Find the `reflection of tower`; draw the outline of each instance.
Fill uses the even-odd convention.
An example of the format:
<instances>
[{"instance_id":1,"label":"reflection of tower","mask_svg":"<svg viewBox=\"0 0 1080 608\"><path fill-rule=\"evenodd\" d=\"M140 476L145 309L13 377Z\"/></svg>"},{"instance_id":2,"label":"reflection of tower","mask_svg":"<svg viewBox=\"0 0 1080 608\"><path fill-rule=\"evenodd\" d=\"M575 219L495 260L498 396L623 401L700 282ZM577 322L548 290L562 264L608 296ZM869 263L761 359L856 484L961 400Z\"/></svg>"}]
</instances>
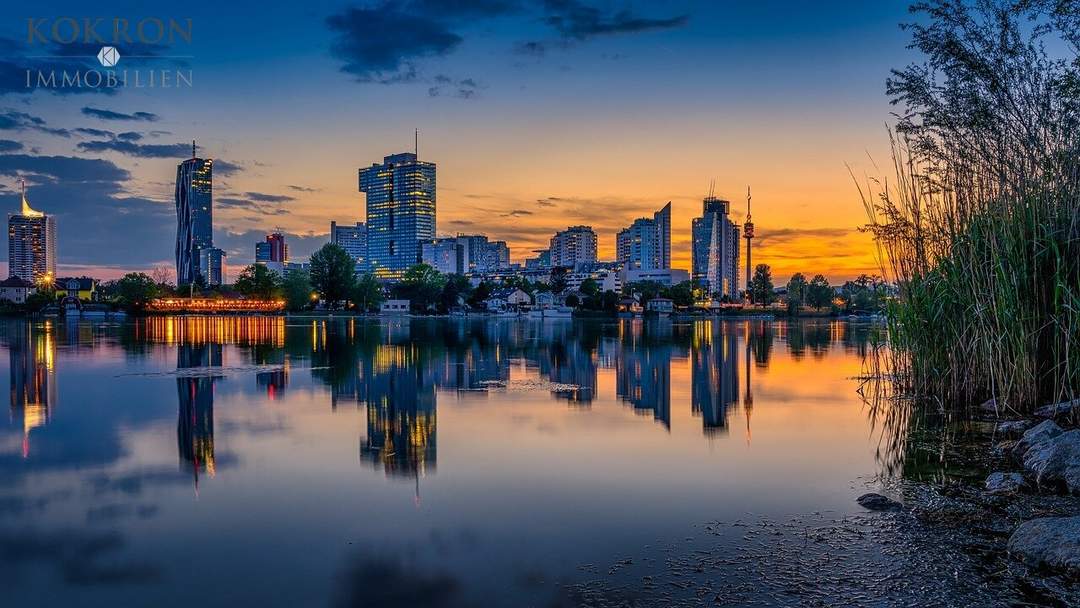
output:
<instances>
[{"instance_id":1,"label":"reflection of tower","mask_svg":"<svg viewBox=\"0 0 1080 608\"><path fill-rule=\"evenodd\" d=\"M23 429L22 454L24 458L29 456L31 431L46 424L50 416L50 406L55 406L57 397L54 364L56 349L51 321L46 321L42 328L36 328L30 323L25 323L11 333L9 345L10 405L13 417L22 417Z\"/></svg>"},{"instance_id":2,"label":"reflection of tower","mask_svg":"<svg viewBox=\"0 0 1080 608\"><path fill-rule=\"evenodd\" d=\"M738 402L737 345L734 336L727 333L723 324L709 320L695 324L691 355L692 377L692 409L695 414L701 414L703 421L703 430L707 436L727 431L727 409Z\"/></svg>"},{"instance_id":3,"label":"reflection of tower","mask_svg":"<svg viewBox=\"0 0 1080 608\"><path fill-rule=\"evenodd\" d=\"M753 407L753 402L750 373L751 352L750 329L750 324L748 320L744 323L745 333L744 339L745 343L745 389L743 406L746 419L746 440L749 445L751 439L751 428L750 424Z\"/></svg>"},{"instance_id":4,"label":"reflection of tower","mask_svg":"<svg viewBox=\"0 0 1080 608\"><path fill-rule=\"evenodd\" d=\"M367 438L360 445L360 458L382 467L387 475L419 477L434 469L436 460L436 410L435 389L430 370L427 366L413 359L413 352L396 345L381 345L372 356L370 373L364 373L362 390L367 407Z\"/></svg>"},{"instance_id":5,"label":"reflection of tower","mask_svg":"<svg viewBox=\"0 0 1080 608\"><path fill-rule=\"evenodd\" d=\"M178 404L177 442L181 466L192 471L197 492L199 472L206 471L213 477L215 471L214 436L213 421L214 383L216 378L206 375L177 378ZM178 348L177 369L220 367L222 363L222 345L209 343L200 345L181 344Z\"/></svg>"},{"instance_id":6,"label":"reflection of tower","mask_svg":"<svg viewBox=\"0 0 1080 608\"><path fill-rule=\"evenodd\" d=\"M670 429L671 412L670 407L670 373L671 347L666 344L646 344L640 345L635 342L638 337L632 331L624 336L622 352L616 359L616 392L618 397L629 403L639 412L652 412L653 418L661 422L665 427Z\"/></svg>"},{"instance_id":7,"label":"reflection of tower","mask_svg":"<svg viewBox=\"0 0 1080 608\"><path fill-rule=\"evenodd\" d=\"M747 193L747 216L744 224L743 235L746 240L746 297L752 302L750 287L751 287L752 271L751 259L752 249L752 240L755 236L751 213L751 201L750 186L748 186Z\"/></svg>"}]
</instances>

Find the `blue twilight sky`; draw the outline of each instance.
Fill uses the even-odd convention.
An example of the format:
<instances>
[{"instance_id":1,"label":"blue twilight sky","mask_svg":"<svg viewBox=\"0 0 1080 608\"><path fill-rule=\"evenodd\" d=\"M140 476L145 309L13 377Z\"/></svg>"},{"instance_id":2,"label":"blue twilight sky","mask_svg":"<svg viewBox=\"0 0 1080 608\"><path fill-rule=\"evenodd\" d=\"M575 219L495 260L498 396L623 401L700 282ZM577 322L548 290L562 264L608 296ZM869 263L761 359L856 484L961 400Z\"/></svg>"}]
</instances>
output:
<instances>
[{"instance_id":1,"label":"blue twilight sky","mask_svg":"<svg viewBox=\"0 0 1080 608\"><path fill-rule=\"evenodd\" d=\"M24 176L33 206L58 216L61 269L105 276L172 263L175 220L171 197L176 166L196 138L202 156L215 157L215 242L227 250L231 268L251 261L254 241L273 228L288 232L293 257L304 257L325 240L330 221L362 221L364 196L357 192L356 169L413 146L413 128L420 128L420 155L438 164L438 232L482 232L509 242L514 260L526 258L558 229L585 222L599 233L601 258L613 256L615 230L673 201L675 266L689 267L689 224L711 182L743 212L746 186L752 184L761 261L772 264L782 279L795 270L841 279L876 268L867 241L855 229L866 221L848 166L859 176L879 174L870 159L885 161L890 107L883 88L889 70L914 60L898 23L910 19L903 1L866 2L530 0L413 0L396 2L184 3L107 2L53 2L37 8L29 3L7 10L0 26L0 204L10 211L18 208L18 179ZM98 33L110 39L112 19L192 19L192 41L158 45L117 43L122 58L114 70L191 70L192 87L118 89L107 93L26 86L27 70L98 69L97 44L28 43L28 17L44 32L60 17L103 17Z\"/></svg>"}]
</instances>

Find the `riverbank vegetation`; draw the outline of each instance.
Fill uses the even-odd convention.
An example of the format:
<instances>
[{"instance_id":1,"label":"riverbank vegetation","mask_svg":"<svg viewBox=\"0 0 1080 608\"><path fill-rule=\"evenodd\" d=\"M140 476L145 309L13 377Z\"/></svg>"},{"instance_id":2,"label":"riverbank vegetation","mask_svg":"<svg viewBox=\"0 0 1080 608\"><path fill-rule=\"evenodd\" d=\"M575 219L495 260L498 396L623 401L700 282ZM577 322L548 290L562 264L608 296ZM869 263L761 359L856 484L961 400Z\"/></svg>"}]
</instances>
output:
<instances>
[{"instance_id":1,"label":"riverbank vegetation","mask_svg":"<svg viewBox=\"0 0 1080 608\"><path fill-rule=\"evenodd\" d=\"M899 110L893 141L895 178L859 185L870 219L869 228L880 248L884 273L898 286L898 298L889 308L890 337L895 359L890 366L904 393L944 411L965 410L993 397L1002 406L1024 413L1044 403L1075 399L1080 393L1080 87L1080 9L1075 1L934 0L915 4L911 46L926 59L893 72L886 89Z\"/></svg>"}]
</instances>

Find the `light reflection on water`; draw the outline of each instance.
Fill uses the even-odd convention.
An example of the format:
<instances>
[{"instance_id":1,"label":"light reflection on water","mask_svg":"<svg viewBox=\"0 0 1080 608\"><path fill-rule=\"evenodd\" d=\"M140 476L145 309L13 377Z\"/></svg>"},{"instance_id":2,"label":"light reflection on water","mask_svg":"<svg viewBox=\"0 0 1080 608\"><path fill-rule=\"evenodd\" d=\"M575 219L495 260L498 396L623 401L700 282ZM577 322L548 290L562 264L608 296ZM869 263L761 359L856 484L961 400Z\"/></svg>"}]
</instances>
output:
<instances>
[{"instance_id":1,"label":"light reflection on water","mask_svg":"<svg viewBox=\"0 0 1080 608\"><path fill-rule=\"evenodd\" d=\"M13 604L222 605L243 602L267 605L524 605L551 602L558 582L573 581L583 566L607 565L658 543L684 538L702 522L852 510L860 479L875 475L875 441L855 389L871 327L839 322L578 322L159 317L119 324L11 320L0 323L11 415L0 428L0 581Z\"/></svg>"}]
</instances>

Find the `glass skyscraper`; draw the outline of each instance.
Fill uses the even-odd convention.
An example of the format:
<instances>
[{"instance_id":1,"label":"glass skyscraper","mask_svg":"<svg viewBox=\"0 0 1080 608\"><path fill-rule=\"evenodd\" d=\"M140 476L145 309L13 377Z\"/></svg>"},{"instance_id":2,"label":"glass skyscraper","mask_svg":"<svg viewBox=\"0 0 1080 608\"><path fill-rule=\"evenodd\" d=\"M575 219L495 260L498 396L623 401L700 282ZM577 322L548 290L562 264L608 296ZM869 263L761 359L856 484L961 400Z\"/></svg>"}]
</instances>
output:
<instances>
[{"instance_id":1,"label":"glass skyscraper","mask_svg":"<svg viewBox=\"0 0 1080 608\"><path fill-rule=\"evenodd\" d=\"M436 167L434 163L419 161L414 153L402 153L384 157L383 163L359 170L359 191L366 193L367 262L372 272L380 278L399 278L411 266L419 262L421 242L434 239L436 226Z\"/></svg>"},{"instance_id":2,"label":"glass skyscraper","mask_svg":"<svg viewBox=\"0 0 1080 608\"><path fill-rule=\"evenodd\" d=\"M21 213L9 215L8 223L9 237L9 276L21 278L26 281L35 283L43 278L54 279L56 275L56 226L54 217L32 209L23 194Z\"/></svg>"},{"instance_id":3,"label":"glass skyscraper","mask_svg":"<svg viewBox=\"0 0 1080 608\"><path fill-rule=\"evenodd\" d=\"M709 196L703 200L703 216L692 220L692 277L695 283L705 290L707 294L719 297L726 296L730 299L737 299L739 295L740 228L730 219L730 202Z\"/></svg>"},{"instance_id":4,"label":"glass skyscraper","mask_svg":"<svg viewBox=\"0 0 1080 608\"><path fill-rule=\"evenodd\" d=\"M194 157L179 164L177 170L175 201L177 218L176 261L177 285L185 285L198 282L207 282L200 269L201 251L213 247L212 186L212 159L202 159Z\"/></svg>"}]
</instances>

